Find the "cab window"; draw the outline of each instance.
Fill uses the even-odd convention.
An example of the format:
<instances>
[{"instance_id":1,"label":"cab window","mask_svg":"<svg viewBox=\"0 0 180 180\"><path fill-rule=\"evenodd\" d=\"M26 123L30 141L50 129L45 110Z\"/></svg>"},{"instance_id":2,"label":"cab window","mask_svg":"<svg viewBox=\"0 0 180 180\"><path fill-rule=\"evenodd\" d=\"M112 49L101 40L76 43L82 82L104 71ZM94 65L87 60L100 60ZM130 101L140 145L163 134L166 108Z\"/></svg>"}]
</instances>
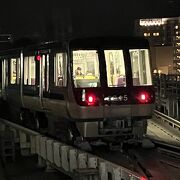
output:
<instances>
[{"instance_id":1,"label":"cab window","mask_svg":"<svg viewBox=\"0 0 180 180\"><path fill-rule=\"evenodd\" d=\"M108 87L125 87L126 85L126 75L125 70L124 59L123 50L105 50L105 57L106 65L107 79Z\"/></svg>"},{"instance_id":2,"label":"cab window","mask_svg":"<svg viewBox=\"0 0 180 180\"><path fill-rule=\"evenodd\" d=\"M147 49L131 49L130 51L129 49L131 61L133 84L134 86L151 85L152 85L152 80L150 68L149 50Z\"/></svg>"},{"instance_id":3,"label":"cab window","mask_svg":"<svg viewBox=\"0 0 180 180\"><path fill-rule=\"evenodd\" d=\"M100 81L99 64L99 60L97 50L76 50L78 51L73 51L73 73L74 85L76 88L95 87L99 87L100 85Z\"/></svg>"}]
</instances>

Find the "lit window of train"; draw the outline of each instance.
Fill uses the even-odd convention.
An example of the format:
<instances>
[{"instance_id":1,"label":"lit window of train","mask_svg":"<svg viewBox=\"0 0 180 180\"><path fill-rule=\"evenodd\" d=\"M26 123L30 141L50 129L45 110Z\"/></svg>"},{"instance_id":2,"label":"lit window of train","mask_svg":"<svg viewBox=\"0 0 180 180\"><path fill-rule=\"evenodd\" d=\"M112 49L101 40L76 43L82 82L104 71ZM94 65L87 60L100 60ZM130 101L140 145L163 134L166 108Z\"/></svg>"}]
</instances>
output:
<instances>
[{"instance_id":1,"label":"lit window of train","mask_svg":"<svg viewBox=\"0 0 180 180\"><path fill-rule=\"evenodd\" d=\"M56 53L54 57L54 80L55 86L65 87L67 83L67 67L66 69L67 65L67 54L65 53Z\"/></svg>"},{"instance_id":2,"label":"lit window of train","mask_svg":"<svg viewBox=\"0 0 180 180\"><path fill-rule=\"evenodd\" d=\"M30 57L25 57L24 60L24 85L35 85L36 71L35 57L33 56L28 56Z\"/></svg>"},{"instance_id":3,"label":"lit window of train","mask_svg":"<svg viewBox=\"0 0 180 180\"><path fill-rule=\"evenodd\" d=\"M152 81L150 67L149 53L148 49L133 49L129 50L130 54L132 70L133 80L133 85L135 86L152 85Z\"/></svg>"},{"instance_id":4,"label":"lit window of train","mask_svg":"<svg viewBox=\"0 0 180 180\"><path fill-rule=\"evenodd\" d=\"M74 86L77 87L96 87L100 86L100 81L99 64L99 60L97 50L79 50L77 51L73 51L73 68Z\"/></svg>"},{"instance_id":5,"label":"lit window of train","mask_svg":"<svg viewBox=\"0 0 180 180\"><path fill-rule=\"evenodd\" d=\"M10 69L11 67L10 72L10 83L13 84L19 84L20 74L20 58L11 58L10 61Z\"/></svg>"},{"instance_id":6,"label":"lit window of train","mask_svg":"<svg viewBox=\"0 0 180 180\"><path fill-rule=\"evenodd\" d=\"M125 87L126 85L125 67L124 62L123 50L105 50L105 55L106 65L107 73L108 87Z\"/></svg>"},{"instance_id":7,"label":"lit window of train","mask_svg":"<svg viewBox=\"0 0 180 180\"><path fill-rule=\"evenodd\" d=\"M49 83L49 54L45 55L42 55L42 77L43 83L42 81L43 91L48 91Z\"/></svg>"}]
</instances>

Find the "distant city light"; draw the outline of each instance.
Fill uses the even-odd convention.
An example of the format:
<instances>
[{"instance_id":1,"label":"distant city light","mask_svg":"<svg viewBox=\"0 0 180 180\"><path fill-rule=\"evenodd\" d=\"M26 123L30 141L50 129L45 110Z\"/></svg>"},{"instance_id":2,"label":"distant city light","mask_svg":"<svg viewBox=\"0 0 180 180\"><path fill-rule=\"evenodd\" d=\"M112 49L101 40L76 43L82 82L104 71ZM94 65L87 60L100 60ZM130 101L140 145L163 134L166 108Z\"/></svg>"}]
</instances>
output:
<instances>
[{"instance_id":1,"label":"distant city light","mask_svg":"<svg viewBox=\"0 0 180 180\"><path fill-rule=\"evenodd\" d=\"M159 26L164 24L164 23L161 18L157 19L140 19L140 23L139 21L140 26Z\"/></svg>"},{"instance_id":2,"label":"distant city light","mask_svg":"<svg viewBox=\"0 0 180 180\"><path fill-rule=\"evenodd\" d=\"M153 36L159 36L159 32L155 32L157 33L153 33Z\"/></svg>"},{"instance_id":3,"label":"distant city light","mask_svg":"<svg viewBox=\"0 0 180 180\"><path fill-rule=\"evenodd\" d=\"M140 19L139 21L139 25L142 26L160 26L166 24L167 22L170 18L152 18L150 19ZM179 28L177 27L176 27L177 29Z\"/></svg>"},{"instance_id":4,"label":"distant city light","mask_svg":"<svg viewBox=\"0 0 180 180\"><path fill-rule=\"evenodd\" d=\"M144 33L144 35L145 37L150 36L150 33Z\"/></svg>"}]
</instances>

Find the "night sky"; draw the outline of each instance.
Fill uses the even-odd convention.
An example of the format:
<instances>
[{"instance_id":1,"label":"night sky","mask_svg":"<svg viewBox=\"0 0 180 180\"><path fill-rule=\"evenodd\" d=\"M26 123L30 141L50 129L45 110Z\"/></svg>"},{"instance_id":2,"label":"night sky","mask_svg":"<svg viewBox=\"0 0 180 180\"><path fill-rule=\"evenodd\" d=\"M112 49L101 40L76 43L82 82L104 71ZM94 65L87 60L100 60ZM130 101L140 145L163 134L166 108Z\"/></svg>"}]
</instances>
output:
<instances>
[{"instance_id":1,"label":"night sky","mask_svg":"<svg viewBox=\"0 0 180 180\"><path fill-rule=\"evenodd\" d=\"M133 35L134 20L138 18L169 17L180 16L180 4L179 0L153 0L149 1L145 0L128 0L124 1L120 0L50 0L33 0L29 1L25 0L17 0L13 1L8 0L1 2L0 13L0 33L11 33L14 37L33 36L38 36L47 39L56 39L65 35L81 36L92 35Z\"/></svg>"}]
</instances>

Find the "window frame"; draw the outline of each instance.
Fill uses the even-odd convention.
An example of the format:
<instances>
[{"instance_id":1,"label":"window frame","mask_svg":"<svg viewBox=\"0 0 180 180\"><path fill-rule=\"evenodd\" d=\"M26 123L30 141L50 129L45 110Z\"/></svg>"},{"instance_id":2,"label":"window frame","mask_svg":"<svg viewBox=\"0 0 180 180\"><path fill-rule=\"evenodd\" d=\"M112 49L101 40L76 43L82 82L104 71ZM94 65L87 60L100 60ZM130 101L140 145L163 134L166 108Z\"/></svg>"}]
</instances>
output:
<instances>
[{"instance_id":1,"label":"window frame","mask_svg":"<svg viewBox=\"0 0 180 180\"><path fill-rule=\"evenodd\" d=\"M127 78L128 80L127 76L128 77L126 70L127 68L126 64L128 63L125 61L126 54L125 53L125 49L121 48L115 48L111 47L113 48L103 49L104 54L104 58L106 67L106 71L107 85L108 88L120 88L125 87L125 89L128 85L127 84ZM106 58L105 51L122 51L123 61L124 68L125 74L124 72L125 78L125 86L109 86L108 79L107 65L106 61L107 63Z\"/></svg>"},{"instance_id":2,"label":"window frame","mask_svg":"<svg viewBox=\"0 0 180 180\"><path fill-rule=\"evenodd\" d=\"M97 48L72 48L71 50L70 48L70 52L71 66L71 71L72 85L75 89L80 88L98 88L102 86L102 81L101 77L102 79L101 75L102 74L101 72L100 65L100 61L101 57L100 54L101 54L99 49ZM81 87L76 87L76 86L74 82L74 75L73 60L73 51L95 51L97 52L98 62L98 67L97 67L99 75L98 81L99 85L96 87L87 87L89 86Z\"/></svg>"},{"instance_id":3,"label":"window frame","mask_svg":"<svg viewBox=\"0 0 180 180\"><path fill-rule=\"evenodd\" d=\"M20 60L20 56L16 55L15 56L11 56L7 58L4 59L8 61L8 85L11 86L19 86L20 84L21 74L21 70L20 66L21 68ZM12 74L12 66L11 62L12 60L16 60L16 67L15 65L16 69L16 73L14 74L16 74L15 83L12 83L12 76L11 78ZM18 61L19 59L19 63L17 63ZM19 75L19 79L18 77Z\"/></svg>"},{"instance_id":4,"label":"window frame","mask_svg":"<svg viewBox=\"0 0 180 180\"><path fill-rule=\"evenodd\" d=\"M37 64L35 59L35 55L32 55L28 56L24 56L23 59L24 60L23 71L24 72L23 75L23 85L26 86L34 86L38 85L36 83L37 76L38 76L37 72L36 68L37 70ZM29 72L31 68L30 63L30 61L31 63L33 59L35 67L33 70L34 72L33 71L34 75L34 82L33 84L30 80L30 84L29 81L25 83L25 76L27 76L27 80L31 79L30 78L32 79L32 77L30 73ZM25 73L26 59L27 58L28 58L28 63L27 61L28 65L27 63L28 70L27 68L28 73L26 75ZM29 59L32 58L31 60Z\"/></svg>"},{"instance_id":5,"label":"window frame","mask_svg":"<svg viewBox=\"0 0 180 180\"><path fill-rule=\"evenodd\" d=\"M38 61L35 60L36 51L29 51L31 52L26 53L28 52L24 52L23 61L23 74L22 79L23 93L24 95L33 96L39 96L39 69L40 65ZM25 67L25 57L29 57L32 56L34 57L35 65L35 84L33 85L26 84L24 83Z\"/></svg>"},{"instance_id":6,"label":"window frame","mask_svg":"<svg viewBox=\"0 0 180 180\"><path fill-rule=\"evenodd\" d=\"M50 63L52 66L51 68L50 66L48 67L53 69L53 78L51 79L52 81L53 87L56 88L63 88L67 87L68 83L68 56L67 51L63 50L58 50L54 51L51 55L51 59L52 58ZM66 68L63 71L63 75L64 81L62 85L57 85L58 81L58 75L56 75L57 71L56 64L57 66L56 61L57 61L56 56L58 54L62 54L62 58L63 58L62 60L63 64L64 64L64 60L65 61L65 65L64 65L61 65Z\"/></svg>"},{"instance_id":7,"label":"window frame","mask_svg":"<svg viewBox=\"0 0 180 180\"><path fill-rule=\"evenodd\" d=\"M129 52L130 60L132 77L132 85L135 86L151 86L152 84L152 77L151 70L150 55L150 50L147 48L129 48ZM145 76L147 83L146 81L146 85L143 81L145 80L141 80L142 73L140 73L142 71L139 71L140 70L140 67L142 70L142 62L139 62L141 59L142 61L142 57L140 60L139 56L140 56L139 54L138 57L138 67L139 74L138 72L138 75L139 79L138 77L139 84L134 84L133 77L133 68L132 63L131 54L130 52L134 50L138 50L138 52L141 50L145 50L147 51L144 51L148 53L143 55L148 56L148 60L147 58L145 59L144 60L146 71L146 78ZM149 77L149 82L148 80ZM142 56L142 53L141 55ZM149 64L146 64L147 63Z\"/></svg>"}]
</instances>

